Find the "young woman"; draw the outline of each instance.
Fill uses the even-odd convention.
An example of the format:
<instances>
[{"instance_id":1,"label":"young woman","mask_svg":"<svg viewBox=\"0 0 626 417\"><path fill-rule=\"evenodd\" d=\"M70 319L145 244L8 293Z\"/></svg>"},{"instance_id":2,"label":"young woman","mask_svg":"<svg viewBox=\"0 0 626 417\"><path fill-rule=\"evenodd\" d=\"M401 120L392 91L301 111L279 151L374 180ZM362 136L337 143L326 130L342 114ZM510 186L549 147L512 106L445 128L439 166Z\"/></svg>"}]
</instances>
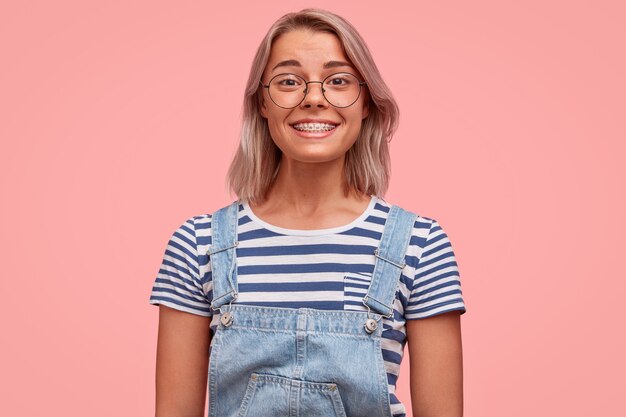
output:
<instances>
[{"instance_id":1,"label":"young woman","mask_svg":"<svg viewBox=\"0 0 626 417\"><path fill-rule=\"evenodd\" d=\"M397 126L398 109L361 36L345 19L324 10L307 9L281 17L270 29L258 49L246 87L241 141L227 178L238 199L212 213L190 217L172 234L149 301L160 306L156 379L156 416L203 416L207 391L209 417L341 416L356 417L405 417L406 409L394 393L406 341L409 345L412 416L462 416L462 358L460 317L465 311L457 266L449 239L436 220L417 215L385 201L382 197L387 188L390 170L388 144Z\"/></svg>"}]
</instances>

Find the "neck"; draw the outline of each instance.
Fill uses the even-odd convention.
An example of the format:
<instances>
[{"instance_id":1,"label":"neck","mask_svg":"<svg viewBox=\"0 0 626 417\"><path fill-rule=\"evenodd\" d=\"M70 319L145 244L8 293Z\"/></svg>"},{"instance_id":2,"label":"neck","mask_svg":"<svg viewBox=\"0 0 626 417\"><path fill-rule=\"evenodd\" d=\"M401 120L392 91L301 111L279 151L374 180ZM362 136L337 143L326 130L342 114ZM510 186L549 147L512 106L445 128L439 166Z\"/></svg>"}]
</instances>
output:
<instances>
[{"instance_id":1,"label":"neck","mask_svg":"<svg viewBox=\"0 0 626 417\"><path fill-rule=\"evenodd\" d=\"M295 206L320 206L348 199L363 199L364 195L353 190L348 192L344 172L344 156L333 161L309 163L298 161L283 157L277 178L268 194L268 200L278 199L287 204Z\"/></svg>"}]
</instances>

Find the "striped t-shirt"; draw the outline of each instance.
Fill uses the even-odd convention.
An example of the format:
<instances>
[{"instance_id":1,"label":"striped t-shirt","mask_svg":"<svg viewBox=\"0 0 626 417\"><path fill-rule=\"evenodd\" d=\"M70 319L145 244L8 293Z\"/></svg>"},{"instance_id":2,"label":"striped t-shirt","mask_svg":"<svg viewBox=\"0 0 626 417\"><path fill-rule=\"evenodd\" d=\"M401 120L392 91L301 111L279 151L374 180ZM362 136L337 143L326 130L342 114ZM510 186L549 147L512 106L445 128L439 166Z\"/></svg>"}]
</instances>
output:
<instances>
[{"instance_id":1,"label":"striped t-shirt","mask_svg":"<svg viewBox=\"0 0 626 417\"><path fill-rule=\"evenodd\" d=\"M368 207L360 216L348 224L332 228L312 230L286 229L269 224L257 217L245 202L239 204L238 220L237 275L239 293L233 304L295 308L305 307L320 309L368 311L362 300L365 295L372 275L375 261L374 250L379 244L391 205L380 197L372 196ZM463 314L466 310L462 294L458 268L450 241L436 220L418 215L414 224L405 259L407 265L402 271L394 305L394 315L388 319L383 317L382 352L387 375L393 417L405 417L405 407L394 394L406 340L405 320L419 319L455 310ZM210 325L214 335L218 325L219 311L211 311L212 284L209 258L207 252L211 243L211 213L190 217L174 232L169 241L149 299L150 304L159 304L198 315L212 317Z\"/></svg>"}]
</instances>

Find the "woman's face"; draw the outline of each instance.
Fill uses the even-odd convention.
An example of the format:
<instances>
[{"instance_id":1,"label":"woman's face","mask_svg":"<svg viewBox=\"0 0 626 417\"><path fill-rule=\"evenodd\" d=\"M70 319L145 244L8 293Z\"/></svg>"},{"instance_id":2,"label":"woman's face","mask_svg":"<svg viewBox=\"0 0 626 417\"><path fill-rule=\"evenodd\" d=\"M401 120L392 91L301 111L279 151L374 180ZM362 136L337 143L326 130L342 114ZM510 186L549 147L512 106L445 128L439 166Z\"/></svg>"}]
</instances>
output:
<instances>
[{"instance_id":1,"label":"woman's face","mask_svg":"<svg viewBox=\"0 0 626 417\"><path fill-rule=\"evenodd\" d=\"M326 162L343 158L348 149L354 144L360 131L362 121L368 114L366 86L362 86L360 95L355 103L348 107L342 108L333 107L323 96L320 83L310 83L308 87L308 92L302 102L294 108L288 109L279 107L270 99L267 89L263 88L263 102L260 114L267 119L270 133L275 143L281 150L284 158L302 162ZM339 72L350 72L362 80L361 76L351 64L343 52L340 41L334 34L304 30L296 30L281 35L275 40L261 81L266 85L273 76L282 73L293 73L308 81L321 81L329 75ZM306 120L311 121L322 120L337 125L332 131L316 132L300 132L293 125Z\"/></svg>"}]
</instances>

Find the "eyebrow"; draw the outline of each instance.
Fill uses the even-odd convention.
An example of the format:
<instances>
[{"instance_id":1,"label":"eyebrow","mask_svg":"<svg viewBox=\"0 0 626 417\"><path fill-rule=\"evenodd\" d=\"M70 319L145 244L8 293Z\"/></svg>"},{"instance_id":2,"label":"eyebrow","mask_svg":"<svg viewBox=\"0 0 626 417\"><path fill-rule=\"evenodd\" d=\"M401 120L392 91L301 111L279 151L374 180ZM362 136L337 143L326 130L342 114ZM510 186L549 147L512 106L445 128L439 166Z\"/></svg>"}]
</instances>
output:
<instances>
[{"instance_id":1,"label":"eyebrow","mask_svg":"<svg viewBox=\"0 0 626 417\"><path fill-rule=\"evenodd\" d=\"M354 67L348 62L332 60L334 61L329 61L323 64L323 68L325 69L337 67L342 67L346 66L352 68ZM290 59L288 60L282 61L275 65L272 69L273 72L277 67L290 66L302 67L301 63L296 60Z\"/></svg>"}]
</instances>

